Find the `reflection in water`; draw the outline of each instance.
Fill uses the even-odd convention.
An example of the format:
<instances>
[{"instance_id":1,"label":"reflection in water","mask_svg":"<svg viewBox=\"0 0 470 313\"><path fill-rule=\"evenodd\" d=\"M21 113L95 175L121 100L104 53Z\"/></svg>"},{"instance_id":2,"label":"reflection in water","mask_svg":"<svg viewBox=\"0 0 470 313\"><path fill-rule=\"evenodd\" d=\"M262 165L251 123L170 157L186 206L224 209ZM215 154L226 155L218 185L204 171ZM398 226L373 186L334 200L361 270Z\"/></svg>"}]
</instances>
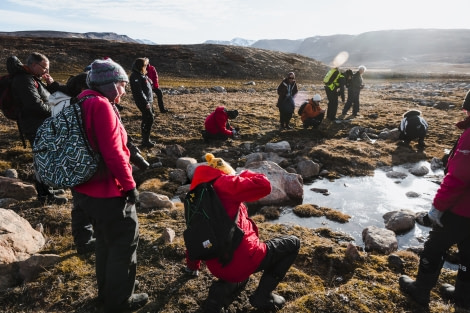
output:
<instances>
[{"instance_id":1,"label":"reflection in water","mask_svg":"<svg viewBox=\"0 0 470 313\"><path fill-rule=\"evenodd\" d=\"M355 240L356 245L363 246L362 237L362 230L369 226L385 227L383 217L385 213L402 209L408 209L414 212L426 211L430 209L433 198L439 186L435 181L441 181L443 174L443 170L431 171L424 177L416 177L408 171L416 165L423 165L430 169L428 161L420 163L393 167L393 171L407 174L406 178L402 179L386 177L386 172L380 169L375 171L374 176L362 177L344 177L331 182L326 179L318 180L309 185L304 185L304 198L303 203L315 204L324 207L335 209L351 216L348 223L343 224L328 220L324 217L318 218L314 217L304 218L299 217L292 213L292 208L287 208L281 216L275 223L292 223L311 228L325 227L351 235ZM421 245L428 233L429 228L416 224L415 228L406 234L397 236L400 250L407 247ZM330 195L325 195L309 190L312 188L327 189ZM407 192L416 192L420 197L408 197Z\"/></svg>"}]
</instances>

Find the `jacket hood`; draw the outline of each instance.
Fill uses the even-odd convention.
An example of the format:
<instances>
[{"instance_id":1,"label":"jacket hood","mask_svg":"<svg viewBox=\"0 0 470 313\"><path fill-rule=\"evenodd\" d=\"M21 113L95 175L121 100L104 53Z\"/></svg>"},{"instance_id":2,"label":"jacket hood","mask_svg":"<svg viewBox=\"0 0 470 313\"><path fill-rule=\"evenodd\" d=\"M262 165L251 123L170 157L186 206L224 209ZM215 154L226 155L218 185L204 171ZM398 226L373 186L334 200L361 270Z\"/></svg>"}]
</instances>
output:
<instances>
[{"instance_id":1,"label":"jacket hood","mask_svg":"<svg viewBox=\"0 0 470 313\"><path fill-rule=\"evenodd\" d=\"M226 174L220 170L204 164L197 167L195 170L192 181L190 186L190 190L194 189L196 186L202 183L209 182L218 178Z\"/></svg>"}]
</instances>

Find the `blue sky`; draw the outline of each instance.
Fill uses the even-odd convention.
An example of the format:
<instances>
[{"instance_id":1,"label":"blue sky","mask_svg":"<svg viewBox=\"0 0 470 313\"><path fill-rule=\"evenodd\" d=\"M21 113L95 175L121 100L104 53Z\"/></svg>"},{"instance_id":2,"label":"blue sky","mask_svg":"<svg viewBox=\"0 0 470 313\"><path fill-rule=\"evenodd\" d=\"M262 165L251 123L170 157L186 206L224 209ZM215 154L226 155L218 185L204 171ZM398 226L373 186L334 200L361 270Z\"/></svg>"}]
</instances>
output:
<instances>
[{"instance_id":1,"label":"blue sky","mask_svg":"<svg viewBox=\"0 0 470 313\"><path fill-rule=\"evenodd\" d=\"M136 39L147 39L159 44L193 44L202 43L207 40L230 40L237 37L251 40L268 39L301 39L318 35L349 34L357 34L370 31L394 29L425 28L453 29L458 28L470 29L470 20L468 16L468 0L428 0L394 0L390 1L372 0L296 0L292 1L266 0L141 0L116 0L110 1L72 0L1 0L0 5L0 31L51 30L83 33L88 32L112 32Z\"/></svg>"}]
</instances>

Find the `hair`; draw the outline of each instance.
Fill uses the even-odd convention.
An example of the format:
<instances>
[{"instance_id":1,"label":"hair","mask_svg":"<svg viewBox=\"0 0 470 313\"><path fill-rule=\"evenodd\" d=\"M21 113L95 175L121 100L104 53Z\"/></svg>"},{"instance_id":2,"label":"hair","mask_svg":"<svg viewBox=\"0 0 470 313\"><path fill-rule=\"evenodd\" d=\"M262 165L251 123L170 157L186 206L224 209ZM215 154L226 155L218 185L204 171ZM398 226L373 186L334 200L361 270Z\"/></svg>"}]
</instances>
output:
<instances>
[{"instance_id":1,"label":"hair","mask_svg":"<svg viewBox=\"0 0 470 313\"><path fill-rule=\"evenodd\" d=\"M37 52L32 52L27 59L27 65L30 66L37 63L41 63L43 61L49 62L49 60L44 54Z\"/></svg>"},{"instance_id":2,"label":"hair","mask_svg":"<svg viewBox=\"0 0 470 313\"><path fill-rule=\"evenodd\" d=\"M361 70L362 69L364 73L366 71L366 67L364 65L360 65L358 68L358 70Z\"/></svg>"},{"instance_id":3,"label":"hair","mask_svg":"<svg viewBox=\"0 0 470 313\"><path fill-rule=\"evenodd\" d=\"M147 72L146 68L149 63L149 59L145 57L141 58L138 58L135 60L132 68L137 71L141 73L146 74Z\"/></svg>"},{"instance_id":4,"label":"hair","mask_svg":"<svg viewBox=\"0 0 470 313\"><path fill-rule=\"evenodd\" d=\"M84 89L88 89L88 86L86 82L87 77L87 73L83 72L69 78L66 84L67 90L69 96L74 97L78 96Z\"/></svg>"},{"instance_id":5,"label":"hair","mask_svg":"<svg viewBox=\"0 0 470 313\"><path fill-rule=\"evenodd\" d=\"M295 73L293 72L289 72L286 77L286 78L290 78L288 77L292 75L295 79Z\"/></svg>"}]
</instances>

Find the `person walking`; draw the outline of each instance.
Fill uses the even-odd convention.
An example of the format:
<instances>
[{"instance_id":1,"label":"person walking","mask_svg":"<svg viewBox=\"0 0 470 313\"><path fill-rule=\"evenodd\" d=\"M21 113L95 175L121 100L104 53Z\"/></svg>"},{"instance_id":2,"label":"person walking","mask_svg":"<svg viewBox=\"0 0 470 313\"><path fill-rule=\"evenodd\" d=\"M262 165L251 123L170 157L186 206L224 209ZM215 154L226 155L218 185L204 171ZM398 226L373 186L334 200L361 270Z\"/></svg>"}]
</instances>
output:
<instances>
[{"instance_id":1,"label":"person walking","mask_svg":"<svg viewBox=\"0 0 470 313\"><path fill-rule=\"evenodd\" d=\"M320 105L320 101L323 100L319 94L315 94L312 98L308 100L305 104L300 107L303 108L300 113L302 122L305 129L311 126L314 128L318 128L324 118L325 110L321 109Z\"/></svg>"},{"instance_id":2,"label":"person walking","mask_svg":"<svg viewBox=\"0 0 470 313\"><path fill-rule=\"evenodd\" d=\"M366 69L365 65L358 66L358 71L353 74L350 84L348 88L348 98L343 108L342 113L342 117L345 117L352 105L352 117L357 117L360 109L360 93L364 86L363 79L362 75L365 73Z\"/></svg>"},{"instance_id":3,"label":"person walking","mask_svg":"<svg viewBox=\"0 0 470 313\"><path fill-rule=\"evenodd\" d=\"M428 124L425 119L421 115L421 111L417 110L409 110L404 114L399 126L400 135L398 139L403 140L402 143L407 146L414 140L418 140L418 148L423 149L425 146L424 139L427 134L428 128Z\"/></svg>"},{"instance_id":4,"label":"person walking","mask_svg":"<svg viewBox=\"0 0 470 313\"><path fill-rule=\"evenodd\" d=\"M326 115L328 120L332 121L336 120L336 117L338 105L338 96L340 96L344 104L345 99L344 90L345 84L345 80L344 76L340 71L338 67L334 67L329 70L325 76L323 80L324 84L324 88L327 96L328 102Z\"/></svg>"},{"instance_id":5,"label":"person walking","mask_svg":"<svg viewBox=\"0 0 470 313\"><path fill-rule=\"evenodd\" d=\"M142 147L151 148L155 146L155 142L150 140L151 129L154 121L153 94L152 89L152 82L147 76L147 67L150 61L146 58L137 58L133 63L132 68L132 72L130 76L130 85L133 98L142 115L141 125Z\"/></svg>"},{"instance_id":6,"label":"person walking","mask_svg":"<svg viewBox=\"0 0 470 313\"><path fill-rule=\"evenodd\" d=\"M119 103L125 92L126 85L129 81L127 74L121 66L109 58L105 60L95 60L92 64L87 76L87 83L90 89L85 90L78 96L79 100L86 97L82 104L83 121L86 134L92 148L101 154L102 162L97 172L90 180L74 187L74 203L84 211L92 222L96 243L96 255L95 266L98 289L98 300L104 304L104 311L108 313L136 309L144 305L148 300L148 295L144 293L134 293L134 288L139 283L135 280L137 265L137 249L139 238L139 226L136 210L136 205L139 201L139 195L132 173L132 167L130 163L130 153L127 147L127 133L120 119L119 113L114 103Z\"/></svg>"},{"instance_id":7,"label":"person walking","mask_svg":"<svg viewBox=\"0 0 470 313\"><path fill-rule=\"evenodd\" d=\"M26 65L23 65L17 58L15 67L16 72L12 81L12 93L14 98L20 109L18 121L19 128L29 142L31 147L33 146L37 131L45 119L51 116L51 109L47 102L50 94L59 90L63 90L64 86L55 81L49 73L50 60L44 54L37 52L33 52L28 56ZM52 189L35 175L34 182L37 193L39 202L43 204L64 204L68 201L66 197L60 196Z\"/></svg>"},{"instance_id":8,"label":"person walking","mask_svg":"<svg viewBox=\"0 0 470 313\"><path fill-rule=\"evenodd\" d=\"M249 299L251 306L261 310L278 310L284 306L285 298L272 292L285 275L295 260L300 248L300 241L296 236L286 235L271 239L264 242L259 239L257 225L249 218L247 207L243 202L251 202L267 196L271 191L271 184L265 175L246 170L237 175L232 167L221 158L217 158L209 153L204 156L208 164L196 167L190 187L190 191L201 183L214 181L213 186L230 218L234 219L239 211L238 225L244 232L242 241L234 252L231 261L223 267L218 258L205 261L208 269L218 280L213 282L210 288L204 311L206 313L218 313L232 302L236 294L244 289L249 277L256 272L263 271L258 287ZM191 260L186 252L187 272L196 275L201 263L199 260Z\"/></svg>"},{"instance_id":9,"label":"person walking","mask_svg":"<svg viewBox=\"0 0 470 313\"><path fill-rule=\"evenodd\" d=\"M447 161L447 172L435 196L427 217L432 224L432 229L421 253L416 280L412 280L409 276L405 275L400 276L399 283L401 290L421 305L428 306L430 299L430 291L436 284L448 250L456 244L458 249L459 263L455 285L443 284L440 289L444 298L449 298L455 302L455 306L466 310L470 309L470 193L470 166L470 120L470 91L466 96L463 106L467 117L456 124L457 128L463 131Z\"/></svg>"},{"instance_id":10,"label":"person walking","mask_svg":"<svg viewBox=\"0 0 470 313\"><path fill-rule=\"evenodd\" d=\"M157 97L157 102L159 107L160 113L169 113L169 110L165 108L163 100L163 95L162 91L159 87L159 77L155 67L149 63L148 63L146 68L148 77L149 77L152 82L152 87Z\"/></svg>"},{"instance_id":11,"label":"person walking","mask_svg":"<svg viewBox=\"0 0 470 313\"><path fill-rule=\"evenodd\" d=\"M295 73L290 71L287 75L279 85L277 89L278 98L277 105L280 115L280 130L287 129L293 129L289 124L295 109L295 105L294 98L298 91L297 85L295 79Z\"/></svg>"}]
</instances>

